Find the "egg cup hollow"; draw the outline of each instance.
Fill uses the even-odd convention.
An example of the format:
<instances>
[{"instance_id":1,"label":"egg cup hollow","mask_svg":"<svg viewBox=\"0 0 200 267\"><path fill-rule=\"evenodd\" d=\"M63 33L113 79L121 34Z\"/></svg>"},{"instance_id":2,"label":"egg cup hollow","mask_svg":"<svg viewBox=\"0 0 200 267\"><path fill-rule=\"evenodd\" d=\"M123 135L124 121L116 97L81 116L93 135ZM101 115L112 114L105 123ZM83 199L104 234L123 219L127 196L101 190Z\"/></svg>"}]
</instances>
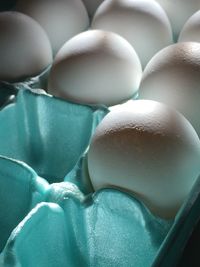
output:
<instances>
[{"instance_id":1,"label":"egg cup hollow","mask_svg":"<svg viewBox=\"0 0 200 267\"><path fill-rule=\"evenodd\" d=\"M31 267L37 265L38 267L47 265L64 267L87 266L138 266L144 267L175 266L188 239L191 232L199 218L199 208L200 196L199 192L200 184L199 178L174 220L168 221L154 216L143 203L133 196L116 189L106 188L94 192L88 188L88 193L79 190L86 188L87 172L84 166L88 162L85 154L73 171L66 176L64 182L50 184L42 178L31 168L22 162L0 156L0 184L3 189L0 194L1 203L7 203L1 207L0 220L1 232L4 226L4 242L1 241L1 247L0 262L2 267L8 266L13 267L17 264L21 266L27 265ZM79 186L76 185L79 180Z\"/></svg>"},{"instance_id":2,"label":"egg cup hollow","mask_svg":"<svg viewBox=\"0 0 200 267\"><path fill-rule=\"evenodd\" d=\"M15 102L3 108L0 112L1 131L0 132L0 155L19 160L28 164L41 176L47 179L49 183L64 181L63 180L65 176L74 166L84 152L86 150L93 132L98 123L105 115L109 111L105 108L102 108L76 104L58 99L46 94L36 93L30 90L23 89L17 94Z\"/></svg>"}]
</instances>

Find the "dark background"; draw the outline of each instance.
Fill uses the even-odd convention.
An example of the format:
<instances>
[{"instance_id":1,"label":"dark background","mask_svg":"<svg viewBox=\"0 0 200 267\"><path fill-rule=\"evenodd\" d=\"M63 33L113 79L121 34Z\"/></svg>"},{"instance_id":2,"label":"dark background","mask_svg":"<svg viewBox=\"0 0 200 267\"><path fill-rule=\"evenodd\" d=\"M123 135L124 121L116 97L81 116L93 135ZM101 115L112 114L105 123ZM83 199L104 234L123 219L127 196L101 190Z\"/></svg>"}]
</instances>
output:
<instances>
[{"instance_id":1,"label":"dark background","mask_svg":"<svg viewBox=\"0 0 200 267\"><path fill-rule=\"evenodd\" d=\"M16 2L16 0L0 0L0 11L3 11L12 9Z\"/></svg>"}]
</instances>

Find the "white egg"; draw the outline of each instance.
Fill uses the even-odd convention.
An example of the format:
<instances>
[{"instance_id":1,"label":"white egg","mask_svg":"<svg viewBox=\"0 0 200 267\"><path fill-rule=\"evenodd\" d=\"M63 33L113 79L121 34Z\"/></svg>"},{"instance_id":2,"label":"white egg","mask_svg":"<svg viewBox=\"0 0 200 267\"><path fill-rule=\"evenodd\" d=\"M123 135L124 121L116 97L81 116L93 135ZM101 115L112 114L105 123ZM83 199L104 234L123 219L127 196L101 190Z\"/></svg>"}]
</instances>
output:
<instances>
[{"instance_id":1,"label":"white egg","mask_svg":"<svg viewBox=\"0 0 200 267\"><path fill-rule=\"evenodd\" d=\"M41 25L46 31L48 35L51 42L54 54L58 51L63 44L72 37L81 32L87 29L89 25L89 20L87 12L85 7L81 0L28 0L19 0L16 6L16 10L26 14L32 17L41 24Z\"/></svg>"},{"instance_id":2,"label":"white egg","mask_svg":"<svg viewBox=\"0 0 200 267\"><path fill-rule=\"evenodd\" d=\"M145 203L148 208L156 215L168 219L174 217L183 202L190 191L200 172L200 141L194 129L189 122L178 112L161 103L148 100L136 100L131 102L133 103L110 112L102 121L97 128L91 143L88 154L88 169L92 184L95 190L110 187L115 187L133 194Z\"/></svg>"},{"instance_id":3,"label":"white egg","mask_svg":"<svg viewBox=\"0 0 200 267\"><path fill-rule=\"evenodd\" d=\"M85 5L87 9L89 16L92 17L100 4L104 1L102 0L83 0L83 2Z\"/></svg>"},{"instance_id":4,"label":"white egg","mask_svg":"<svg viewBox=\"0 0 200 267\"><path fill-rule=\"evenodd\" d=\"M136 53L130 44L120 36L114 33L97 30L92 30L80 34L74 37L63 46L56 56L50 72L48 86L48 91L55 96L61 97L74 102L90 104L102 104L108 106L117 104L130 98L137 92L142 74L141 64Z\"/></svg>"},{"instance_id":5,"label":"white egg","mask_svg":"<svg viewBox=\"0 0 200 267\"><path fill-rule=\"evenodd\" d=\"M200 0L157 0L158 3L163 7L167 14L170 20L172 27L174 35L174 39L177 40L178 37L181 30L183 26L189 18L194 13L200 9Z\"/></svg>"},{"instance_id":6,"label":"white egg","mask_svg":"<svg viewBox=\"0 0 200 267\"><path fill-rule=\"evenodd\" d=\"M156 54L149 63L144 71L140 86L139 95L140 99L147 99L159 101L167 104L177 109L190 121L200 137L200 121L199 116L200 104L200 44L193 42L184 42L182 43L178 43L165 48Z\"/></svg>"},{"instance_id":7,"label":"white egg","mask_svg":"<svg viewBox=\"0 0 200 267\"><path fill-rule=\"evenodd\" d=\"M96 29L101 29L114 32L122 36L129 41L136 51L141 61L143 68L154 54L164 47L172 43L172 33L170 24L167 15L161 7L156 1L152 0L105 0L100 6L97 10L92 23L91 28Z\"/></svg>"},{"instance_id":8,"label":"white egg","mask_svg":"<svg viewBox=\"0 0 200 267\"><path fill-rule=\"evenodd\" d=\"M52 51L50 43L48 38L45 32L41 26L37 22L31 18L23 14L16 12L11 12L1 12L0 15L0 80L8 81L11 82L20 81L28 77L31 77L40 74L52 61Z\"/></svg>"},{"instance_id":9,"label":"white egg","mask_svg":"<svg viewBox=\"0 0 200 267\"><path fill-rule=\"evenodd\" d=\"M179 36L179 37L178 41L181 42L193 41L194 42L200 42L200 11L197 11L196 13L191 16L185 24Z\"/></svg>"}]
</instances>

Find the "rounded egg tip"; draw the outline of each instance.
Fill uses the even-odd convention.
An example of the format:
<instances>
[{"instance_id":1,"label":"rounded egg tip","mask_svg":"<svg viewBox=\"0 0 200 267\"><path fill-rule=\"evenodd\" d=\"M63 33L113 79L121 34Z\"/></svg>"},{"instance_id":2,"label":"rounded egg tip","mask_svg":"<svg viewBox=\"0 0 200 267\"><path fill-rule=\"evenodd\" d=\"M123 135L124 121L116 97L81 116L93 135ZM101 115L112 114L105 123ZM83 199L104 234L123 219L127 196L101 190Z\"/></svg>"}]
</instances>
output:
<instances>
[{"instance_id":1,"label":"rounded egg tip","mask_svg":"<svg viewBox=\"0 0 200 267\"><path fill-rule=\"evenodd\" d=\"M199 162L200 150L200 141L193 127L185 117L174 109L160 102L148 100L134 100L116 108L109 113L102 121L97 128L90 145L88 155L88 168L91 181L95 190L108 187L114 187L131 194L142 201L155 215L169 219L173 218L190 191L200 172Z\"/></svg>"},{"instance_id":2,"label":"rounded egg tip","mask_svg":"<svg viewBox=\"0 0 200 267\"><path fill-rule=\"evenodd\" d=\"M14 82L23 81L24 79L38 75L44 71L52 62L52 49L47 35L42 27L34 20L30 17L26 15L16 11L6 11L0 13L0 61L2 67L0 69L0 80L10 82Z\"/></svg>"},{"instance_id":3,"label":"rounded egg tip","mask_svg":"<svg viewBox=\"0 0 200 267\"><path fill-rule=\"evenodd\" d=\"M57 54L53 63L50 73L48 85L48 91L53 95L75 102L87 104L95 104L109 106L121 103L132 97L138 90L142 74L142 70L140 61L135 51L129 43L122 37L115 33L101 30L90 30L79 34L66 42Z\"/></svg>"}]
</instances>

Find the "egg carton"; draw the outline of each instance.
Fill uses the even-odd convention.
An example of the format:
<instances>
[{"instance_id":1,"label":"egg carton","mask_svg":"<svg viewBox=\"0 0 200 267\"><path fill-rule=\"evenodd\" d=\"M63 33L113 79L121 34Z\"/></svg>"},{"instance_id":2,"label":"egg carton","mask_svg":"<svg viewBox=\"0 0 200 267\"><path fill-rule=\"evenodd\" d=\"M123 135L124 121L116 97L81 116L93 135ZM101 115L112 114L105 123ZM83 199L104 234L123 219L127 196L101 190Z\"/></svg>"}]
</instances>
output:
<instances>
[{"instance_id":1,"label":"egg carton","mask_svg":"<svg viewBox=\"0 0 200 267\"><path fill-rule=\"evenodd\" d=\"M41 93L45 93L45 91L47 88L47 81L51 66L50 64L43 72L36 76L35 77L31 77L19 82L12 83L4 81L0 81L0 109L13 102L14 102L15 97L17 94L19 90L25 90L23 89L30 90ZM44 89L39 89L39 88L43 88Z\"/></svg>"},{"instance_id":2,"label":"egg carton","mask_svg":"<svg viewBox=\"0 0 200 267\"><path fill-rule=\"evenodd\" d=\"M49 70L49 66L42 74L22 82L13 84L0 82L1 107L0 118L1 123L0 140L0 208L0 267L36 267L94 266L100 267L105 266L170 267L177 266L179 260L190 236L199 221L199 194L200 182L199 178L174 220L168 221L155 217L141 201L125 193L115 189L104 189L94 192L87 169L87 148L95 128L105 115L109 112L107 108L102 106L85 106L71 103L54 98L37 88L46 88L46 79ZM15 1L6 1L5 5L11 6ZM182 262L183 265L189 267L188 262Z\"/></svg>"},{"instance_id":3,"label":"egg carton","mask_svg":"<svg viewBox=\"0 0 200 267\"><path fill-rule=\"evenodd\" d=\"M3 108L0 113L1 130L0 135L0 174L0 227L1 231L0 248L0 266L4 267L29 266L47 267L104 266L171 267L176 266L189 237L199 219L200 209L200 198L199 194L200 182L199 178L174 220L168 221L154 216L140 200L116 189L104 189L94 192L87 169L87 149L92 135L97 125L109 111L106 107L81 105L65 101L40 92L35 92L25 86L23 90L19 90L14 101Z\"/></svg>"}]
</instances>

